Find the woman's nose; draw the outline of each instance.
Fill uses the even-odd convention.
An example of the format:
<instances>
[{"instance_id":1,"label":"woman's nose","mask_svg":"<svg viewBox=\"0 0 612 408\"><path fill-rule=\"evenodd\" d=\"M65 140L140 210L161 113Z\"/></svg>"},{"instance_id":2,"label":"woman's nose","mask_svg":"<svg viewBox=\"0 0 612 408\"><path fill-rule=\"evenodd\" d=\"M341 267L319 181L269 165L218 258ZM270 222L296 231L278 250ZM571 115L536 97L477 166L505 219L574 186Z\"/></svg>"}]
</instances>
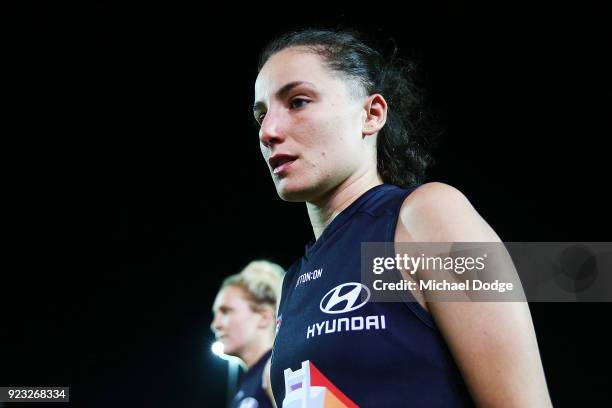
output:
<instances>
[{"instance_id":1,"label":"woman's nose","mask_svg":"<svg viewBox=\"0 0 612 408\"><path fill-rule=\"evenodd\" d=\"M281 121L279 115L271 111L267 113L262 122L259 134L260 141L264 146L269 147L275 144L282 142L284 138L283 133L281 127Z\"/></svg>"},{"instance_id":2,"label":"woman's nose","mask_svg":"<svg viewBox=\"0 0 612 408\"><path fill-rule=\"evenodd\" d=\"M210 326L211 330L216 333L217 331L221 330L222 326L222 319L218 316L216 314Z\"/></svg>"}]
</instances>

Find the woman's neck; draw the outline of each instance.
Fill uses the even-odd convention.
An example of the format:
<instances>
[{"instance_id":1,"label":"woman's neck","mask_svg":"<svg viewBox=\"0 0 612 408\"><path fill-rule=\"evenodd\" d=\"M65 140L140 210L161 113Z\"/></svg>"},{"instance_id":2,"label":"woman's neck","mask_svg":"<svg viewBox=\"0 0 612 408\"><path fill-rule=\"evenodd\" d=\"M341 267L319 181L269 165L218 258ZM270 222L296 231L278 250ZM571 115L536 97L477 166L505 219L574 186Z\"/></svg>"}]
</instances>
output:
<instances>
[{"instance_id":1,"label":"woman's neck","mask_svg":"<svg viewBox=\"0 0 612 408\"><path fill-rule=\"evenodd\" d=\"M306 202L308 213L316 240L321 236L324 230L332 221L337 215L349 206L364 193L374 187L383 183L382 179L376 174L358 178L353 180L348 179L332 190L312 202Z\"/></svg>"},{"instance_id":2,"label":"woman's neck","mask_svg":"<svg viewBox=\"0 0 612 408\"><path fill-rule=\"evenodd\" d=\"M263 355L269 351L272 347L272 341L263 341L256 346L244 351L239 357L244 363L247 369L249 369L261 359Z\"/></svg>"}]
</instances>

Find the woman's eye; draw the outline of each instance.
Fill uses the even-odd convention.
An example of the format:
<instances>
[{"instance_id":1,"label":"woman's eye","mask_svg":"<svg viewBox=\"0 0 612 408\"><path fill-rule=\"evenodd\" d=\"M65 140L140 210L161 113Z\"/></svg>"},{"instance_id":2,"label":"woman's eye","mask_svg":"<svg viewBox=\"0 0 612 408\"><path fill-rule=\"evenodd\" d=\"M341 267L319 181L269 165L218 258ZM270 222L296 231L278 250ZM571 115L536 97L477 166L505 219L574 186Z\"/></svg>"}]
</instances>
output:
<instances>
[{"instance_id":1,"label":"woman's eye","mask_svg":"<svg viewBox=\"0 0 612 408\"><path fill-rule=\"evenodd\" d=\"M291 100L290 105L293 108L299 108L304 105L309 101L304 99L298 98L294 98L296 99Z\"/></svg>"},{"instance_id":2,"label":"woman's eye","mask_svg":"<svg viewBox=\"0 0 612 408\"><path fill-rule=\"evenodd\" d=\"M255 122L257 123L260 127L264 119L265 115L265 113L261 113L255 117Z\"/></svg>"}]
</instances>

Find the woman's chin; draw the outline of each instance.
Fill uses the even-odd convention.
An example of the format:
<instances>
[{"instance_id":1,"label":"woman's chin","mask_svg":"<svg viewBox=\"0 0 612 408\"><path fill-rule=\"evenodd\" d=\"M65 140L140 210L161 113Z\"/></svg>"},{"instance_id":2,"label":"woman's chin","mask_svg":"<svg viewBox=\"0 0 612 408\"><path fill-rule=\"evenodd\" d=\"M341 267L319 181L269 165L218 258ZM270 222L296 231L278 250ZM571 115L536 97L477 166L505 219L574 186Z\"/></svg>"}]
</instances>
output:
<instances>
[{"instance_id":1,"label":"woman's chin","mask_svg":"<svg viewBox=\"0 0 612 408\"><path fill-rule=\"evenodd\" d=\"M317 188L313 182L305 182L302 180L293 180L289 177L285 177L274 181L276 186L276 191L278 195L283 201L302 202L308 201L316 196L316 192Z\"/></svg>"},{"instance_id":2,"label":"woman's chin","mask_svg":"<svg viewBox=\"0 0 612 408\"><path fill-rule=\"evenodd\" d=\"M298 202L314 202L329 190L328 186L324 183L311 182L309 183L295 183L287 179L283 179L276 182L276 191L281 199L285 201Z\"/></svg>"},{"instance_id":3,"label":"woman's chin","mask_svg":"<svg viewBox=\"0 0 612 408\"><path fill-rule=\"evenodd\" d=\"M312 198L312 187L304 185L299 185L295 183L292 183L288 180L284 179L276 182L276 189L279 196L282 200L290 202L303 202L308 201L311 196Z\"/></svg>"},{"instance_id":4,"label":"woman's chin","mask_svg":"<svg viewBox=\"0 0 612 408\"><path fill-rule=\"evenodd\" d=\"M224 349L223 354L231 356L236 356L236 348L228 345L224 345Z\"/></svg>"}]
</instances>

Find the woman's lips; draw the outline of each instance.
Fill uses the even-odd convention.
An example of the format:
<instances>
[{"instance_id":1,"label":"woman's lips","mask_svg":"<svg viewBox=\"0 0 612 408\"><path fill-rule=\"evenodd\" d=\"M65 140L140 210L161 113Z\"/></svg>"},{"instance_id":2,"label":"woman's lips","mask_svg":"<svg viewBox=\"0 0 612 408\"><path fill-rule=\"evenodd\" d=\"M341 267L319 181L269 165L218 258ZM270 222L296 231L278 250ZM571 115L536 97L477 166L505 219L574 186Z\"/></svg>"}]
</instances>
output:
<instances>
[{"instance_id":1,"label":"woman's lips","mask_svg":"<svg viewBox=\"0 0 612 408\"><path fill-rule=\"evenodd\" d=\"M273 174L277 176L282 176L286 174L290 168L293 163L298 159L298 156L288 154L284 153L277 153L269 158L269 163Z\"/></svg>"},{"instance_id":2,"label":"woman's lips","mask_svg":"<svg viewBox=\"0 0 612 408\"><path fill-rule=\"evenodd\" d=\"M278 175L282 175L287 173L290 166L298 159L292 159L294 160L289 160L284 162L278 166L274 168L273 173L273 174Z\"/></svg>"}]
</instances>

